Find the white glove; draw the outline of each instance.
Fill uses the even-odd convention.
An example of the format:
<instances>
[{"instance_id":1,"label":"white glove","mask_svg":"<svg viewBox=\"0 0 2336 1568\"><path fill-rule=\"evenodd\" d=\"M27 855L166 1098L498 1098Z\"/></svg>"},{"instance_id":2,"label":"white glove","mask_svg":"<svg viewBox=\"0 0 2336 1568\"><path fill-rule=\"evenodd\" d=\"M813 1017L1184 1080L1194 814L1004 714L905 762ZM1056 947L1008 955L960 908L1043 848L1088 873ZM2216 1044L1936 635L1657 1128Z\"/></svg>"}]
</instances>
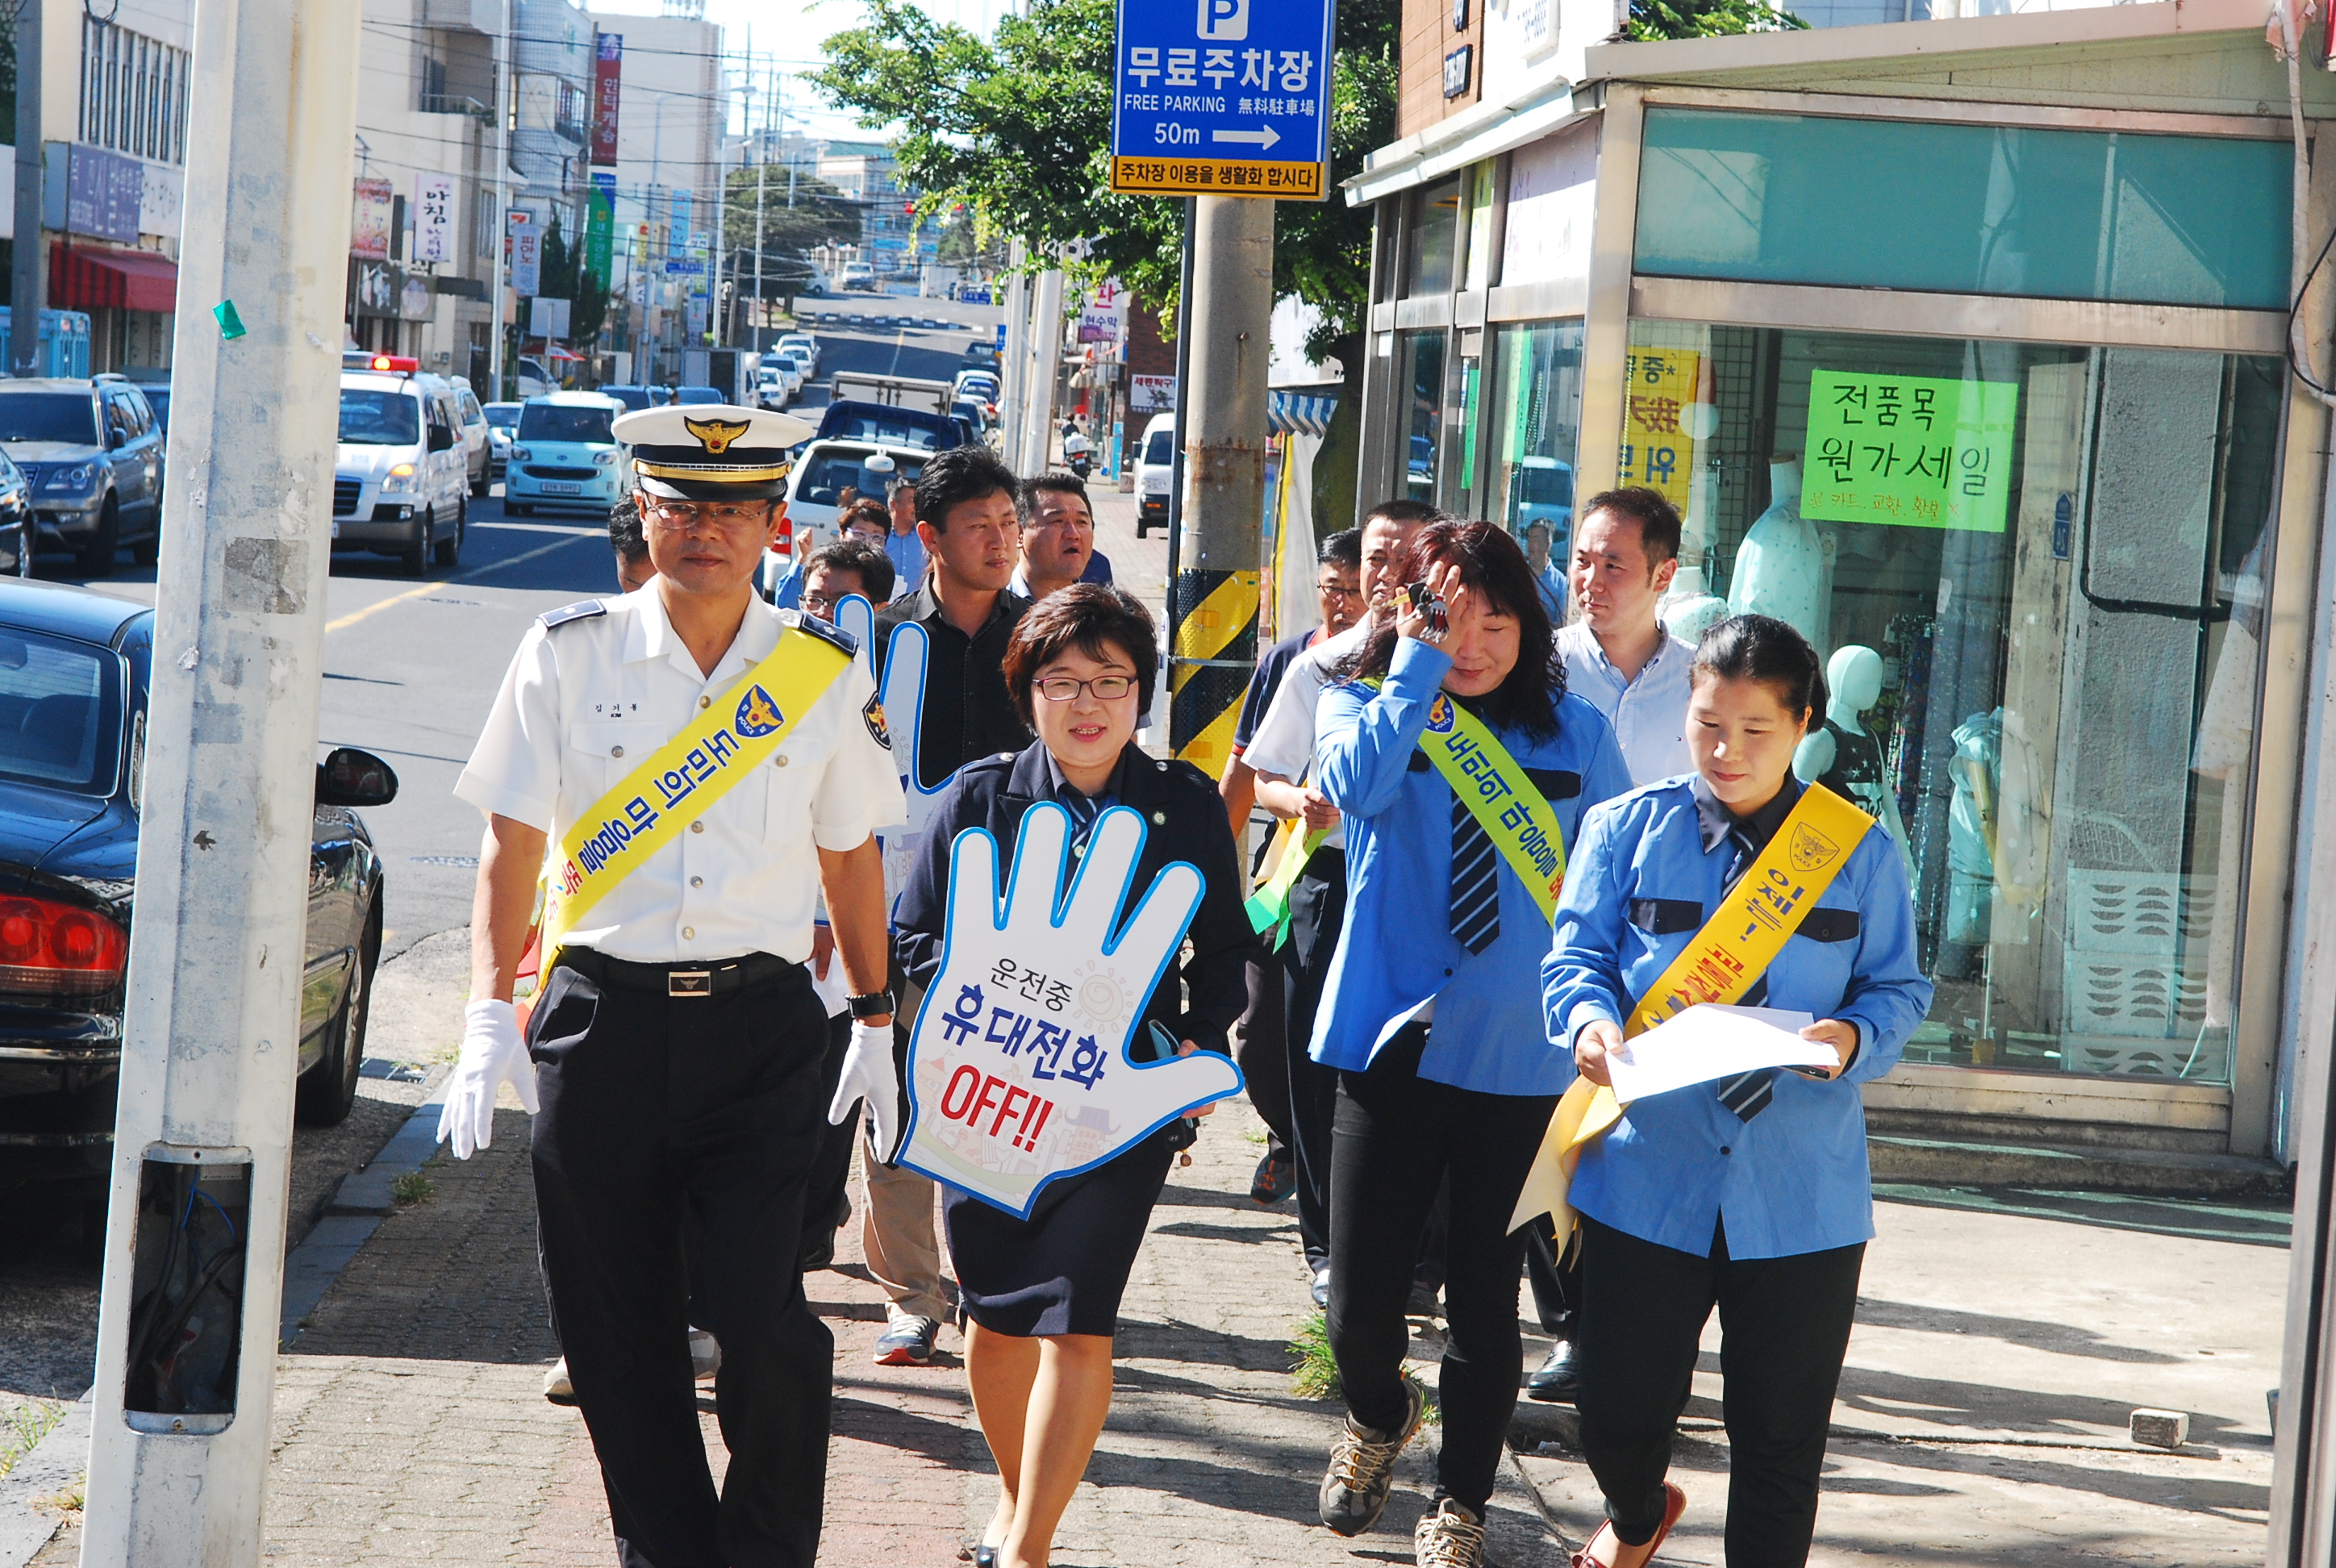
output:
<instances>
[{"instance_id":1,"label":"white glove","mask_svg":"<svg viewBox=\"0 0 2336 1568\"><path fill-rule=\"evenodd\" d=\"M520 1031L514 1007L510 1001L473 1001L466 1004L466 1027L459 1058L448 1086L436 1135L441 1142L450 1142L455 1157L464 1159L490 1145L497 1091L505 1081L512 1085L524 1109L532 1116L540 1110L533 1066Z\"/></svg>"},{"instance_id":2,"label":"white glove","mask_svg":"<svg viewBox=\"0 0 2336 1568\"><path fill-rule=\"evenodd\" d=\"M871 1148L881 1161L890 1163L896 1152L900 1129L898 1076L893 1057L894 1033L891 1023L873 1025L855 1020L839 1085L827 1114L831 1125L843 1124L854 1103L865 1099L871 1125Z\"/></svg>"}]
</instances>

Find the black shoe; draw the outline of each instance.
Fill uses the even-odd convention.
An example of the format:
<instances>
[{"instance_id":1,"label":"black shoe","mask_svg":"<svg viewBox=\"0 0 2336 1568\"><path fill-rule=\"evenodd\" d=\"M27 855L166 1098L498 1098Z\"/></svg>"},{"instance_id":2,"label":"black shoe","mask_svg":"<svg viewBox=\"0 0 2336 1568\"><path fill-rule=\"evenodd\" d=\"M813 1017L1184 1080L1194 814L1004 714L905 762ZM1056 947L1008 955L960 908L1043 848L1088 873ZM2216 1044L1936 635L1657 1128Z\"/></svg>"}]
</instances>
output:
<instances>
[{"instance_id":1,"label":"black shoe","mask_svg":"<svg viewBox=\"0 0 2336 1568\"><path fill-rule=\"evenodd\" d=\"M1438 1285L1416 1279L1406 1302L1406 1316L1412 1318L1433 1319L1440 1313Z\"/></svg>"},{"instance_id":2,"label":"black shoe","mask_svg":"<svg viewBox=\"0 0 2336 1568\"><path fill-rule=\"evenodd\" d=\"M1572 1403L1576 1399L1579 1388L1578 1373L1573 1348L1570 1340L1557 1340L1543 1366L1526 1378L1524 1391L1528 1398L1540 1402Z\"/></svg>"},{"instance_id":3,"label":"black shoe","mask_svg":"<svg viewBox=\"0 0 2336 1568\"><path fill-rule=\"evenodd\" d=\"M1260 1205L1270 1205L1285 1200L1294 1194L1295 1185L1294 1160L1285 1157L1279 1157L1270 1152L1258 1162L1249 1196Z\"/></svg>"}]
</instances>

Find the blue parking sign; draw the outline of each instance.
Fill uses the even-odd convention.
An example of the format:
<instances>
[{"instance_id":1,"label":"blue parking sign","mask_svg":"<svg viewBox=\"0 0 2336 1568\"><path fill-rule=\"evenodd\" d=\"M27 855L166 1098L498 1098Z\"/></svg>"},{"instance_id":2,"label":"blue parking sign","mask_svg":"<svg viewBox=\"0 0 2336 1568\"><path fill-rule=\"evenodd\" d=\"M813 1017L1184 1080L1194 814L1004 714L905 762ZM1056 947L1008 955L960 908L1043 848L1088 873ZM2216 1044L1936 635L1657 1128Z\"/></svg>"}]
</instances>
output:
<instances>
[{"instance_id":1,"label":"blue parking sign","mask_svg":"<svg viewBox=\"0 0 2336 1568\"><path fill-rule=\"evenodd\" d=\"M1123 193L1238 196L1319 200L1327 197L1334 0L1121 0L1117 25L1111 189Z\"/></svg>"}]
</instances>

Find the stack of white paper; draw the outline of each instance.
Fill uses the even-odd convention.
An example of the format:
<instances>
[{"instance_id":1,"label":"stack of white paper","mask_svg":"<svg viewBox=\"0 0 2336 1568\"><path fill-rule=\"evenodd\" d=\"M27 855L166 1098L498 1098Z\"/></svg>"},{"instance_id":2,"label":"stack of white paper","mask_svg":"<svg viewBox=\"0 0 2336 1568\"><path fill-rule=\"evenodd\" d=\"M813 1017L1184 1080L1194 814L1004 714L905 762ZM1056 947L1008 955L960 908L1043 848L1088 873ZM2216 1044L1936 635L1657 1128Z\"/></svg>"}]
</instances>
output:
<instances>
[{"instance_id":1,"label":"stack of white paper","mask_svg":"<svg viewBox=\"0 0 2336 1568\"><path fill-rule=\"evenodd\" d=\"M1704 1004L1693 1006L1608 1054L1608 1070L1615 1096L1625 1104L1683 1087L1718 1080L1763 1067L1835 1066L1839 1058L1831 1046L1801 1038L1796 1031L1815 1021L1810 1014L1788 1010Z\"/></svg>"}]
</instances>

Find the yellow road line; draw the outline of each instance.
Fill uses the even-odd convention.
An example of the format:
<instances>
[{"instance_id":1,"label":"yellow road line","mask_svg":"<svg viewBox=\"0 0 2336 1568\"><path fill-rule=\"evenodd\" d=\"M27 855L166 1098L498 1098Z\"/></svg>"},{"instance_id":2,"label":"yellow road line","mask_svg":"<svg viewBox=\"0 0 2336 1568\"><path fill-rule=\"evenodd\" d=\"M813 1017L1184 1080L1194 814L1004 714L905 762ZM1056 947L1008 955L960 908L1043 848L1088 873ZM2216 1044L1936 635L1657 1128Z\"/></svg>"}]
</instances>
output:
<instances>
[{"instance_id":1,"label":"yellow road line","mask_svg":"<svg viewBox=\"0 0 2336 1568\"><path fill-rule=\"evenodd\" d=\"M401 602L490 571L500 570L566 548L573 541L571 536L543 546L438 580L425 582L328 622L325 629L328 633L346 628Z\"/></svg>"}]
</instances>

